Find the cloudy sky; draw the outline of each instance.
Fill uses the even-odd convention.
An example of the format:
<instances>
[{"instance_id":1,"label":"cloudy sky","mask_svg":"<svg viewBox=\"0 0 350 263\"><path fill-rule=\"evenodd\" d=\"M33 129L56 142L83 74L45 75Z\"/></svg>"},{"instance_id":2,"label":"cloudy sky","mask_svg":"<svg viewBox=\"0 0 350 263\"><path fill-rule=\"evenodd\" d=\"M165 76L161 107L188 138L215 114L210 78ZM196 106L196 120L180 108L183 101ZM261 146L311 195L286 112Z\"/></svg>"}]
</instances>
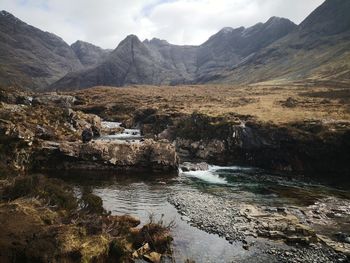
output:
<instances>
[{"instance_id":1,"label":"cloudy sky","mask_svg":"<svg viewBox=\"0 0 350 263\"><path fill-rule=\"evenodd\" d=\"M298 24L311 12L325 0L0 0L0 10L8 11L24 21L43 30L51 32L61 37L70 44L78 39L90 42L105 48L115 48L120 41L130 34L135 34L142 40L146 38L150 39L154 37L165 39L174 44L200 44L209 38L208 37L224 27L252 26L258 22L265 22L269 17L274 16L286 17Z\"/></svg>"}]
</instances>

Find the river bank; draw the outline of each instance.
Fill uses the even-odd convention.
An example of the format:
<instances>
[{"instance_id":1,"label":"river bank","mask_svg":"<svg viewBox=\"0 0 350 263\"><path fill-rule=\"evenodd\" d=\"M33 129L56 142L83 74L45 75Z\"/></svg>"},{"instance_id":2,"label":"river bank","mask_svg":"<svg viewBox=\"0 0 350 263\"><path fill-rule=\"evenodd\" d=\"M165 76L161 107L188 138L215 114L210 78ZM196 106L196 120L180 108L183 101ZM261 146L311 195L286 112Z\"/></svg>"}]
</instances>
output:
<instances>
[{"instance_id":1,"label":"river bank","mask_svg":"<svg viewBox=\"0 0 350 263\"><path fill-rule=\"evenodd\" d=\"M171 243L170 226L165 225L157 219L145 220L140 228L140 219L129 215L112 215L103 208L101 198L94 194L90 188L83 188L75 189L59 179L49 178L39 175L26 175L7 180L2 180L0 187L0 230L2 234L0 238L0 262L120 262L133 262L138 259L146 259L150 262L160 262L161 257L171 256Z\"/></svg>"}]
</instances>

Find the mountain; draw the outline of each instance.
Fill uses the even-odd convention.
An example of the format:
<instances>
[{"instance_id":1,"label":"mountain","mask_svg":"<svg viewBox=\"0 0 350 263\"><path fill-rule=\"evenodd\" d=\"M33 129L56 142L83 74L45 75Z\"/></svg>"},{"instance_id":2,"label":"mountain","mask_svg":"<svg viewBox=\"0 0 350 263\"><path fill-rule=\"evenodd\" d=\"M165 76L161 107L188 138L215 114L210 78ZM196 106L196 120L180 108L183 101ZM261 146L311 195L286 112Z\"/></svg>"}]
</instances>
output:
<instances>
[{"instance_id":1,"label":"mountain","mask_svg":"<svg viewBox=\"0 0 350 263\"><path fill-rule=\"evenodd\" d=\"M94 45L87 42L81 41L79 40L77 41L71 45L72 50L73 50L83 66L87 67L91 67L95 66L99 64L106 59L111 52L111 50L106 50Z\"/></svg>"},{"instance_id":2,"label":"mountain","mask_svg":"<svg viewBox=\"0 0 350 263\"><path fill-rule=\"evenodd\" d=\"M79 70L83 68L79 60L69 45L65 43L62 39L51 33L45 32L27 24L5 11L0 11L0 82L4 85L16 85L33 89L41 89L61 78L68 72Z\"/></svg>"},{"instance_id":3,"label":"mountain","mask_svg":"<svg viewBox=\"0 0 350 263\"><path fill-rule=\"evenodd\" d=\"M200 72L197 81L205 82L211 78L207 76L216 75L222 70L231 68L243 61L247 57L293 31L296 27L296 25L288 19L275 17L271 17L266 23L259 23L251 27L247 28L242 27L234 29L229 27L224 28L199 47L197 59L198 61L198 71Z\"/></svg>"},{"instance_id":4,"label":"mountain","mask_svg":"<svg viewBox=\"0 0 350 263\"><path fill-rule=\"evenodd\" d=\"M296 25L287 19L273 17L265 23L261 23L249 28L242 27L237 29L225 28L213 36L207 41L199 46L182 46L169 44L167 41L156 39L141 41L135 36L131 35L121 42L117 48L111 53L108 58L100 64L92 68L68 74L64 77L52 85L49 89L64 89L85 88L98 85L102 85L121 86L131 84L146 84L161 85L189 83L196 83L200 81L207 81L215 77L216 73L238 64L246 57L295 30Z\"/></svg>"},{"instance_id":5,"label":"mountain","mask_svg":"<svg viewBox=\"0 0 350 263\"><path fill-rule=\"evenodd\" d=\"M109 57L102 63L93 68L89 68L78 72L73 72L68 74L50 87L50 89L55 89L59 88L67 90L78 88L84 88L99 85L121 86L127 84L135 84L146 83L161 84L165 83L170 79L176 77L176 73L174 73L173 68L169 68L169 65L165 62L163 58L159 53L140 41L136 36L130 35L120 43L116 49L110 53Z\"/></svg>"},{"instance_id":6,"label":"mountain","mask_svg":"<svg viewBox=\"0 0 350 263\"><path fill-rule=\"evenodd\" d=\"M301 81L315 82L320 81L335 81L345 83L350 83L350 10L350 0L327 0L316 9L298 26L284 18L272 17L268 21L246 28L242 27L236 28L225 27L199 46L173 45L164 40L154 38L142 42L134 35L129 35L113 50L106 50L80 40L70 46L57 36L40 30L26 24L5 11L0 12L0 84L14 84L34 89L59 90L81 89L99 85L122 86L132 84L172 85L188 83L192 84L215 83L243 84L269 81L283 83Z\"/></svg>"},{"instance_id":7,"label":"mountain","mask_svg":"<svg viewBox=\"0 0 350 263\"><path fill-rule=\"evenodd\" d=\"M313 12L298 26L296 30L256 53L248 58L231 70L222 71L220 76L214 81L222 83L251 83L255 82L272 81L285 82L302 80L315 81L333 81L349 83L350 77L350 1L338 0L327 0Z\"/></svg>"}]
</instances>

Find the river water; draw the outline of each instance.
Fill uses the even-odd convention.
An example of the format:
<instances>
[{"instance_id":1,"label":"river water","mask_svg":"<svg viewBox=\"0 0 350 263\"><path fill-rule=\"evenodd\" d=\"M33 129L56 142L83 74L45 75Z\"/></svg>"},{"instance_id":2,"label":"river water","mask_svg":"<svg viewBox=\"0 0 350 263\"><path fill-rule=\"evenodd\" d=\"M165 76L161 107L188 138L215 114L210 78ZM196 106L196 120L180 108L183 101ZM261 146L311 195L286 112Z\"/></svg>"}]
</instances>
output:
<instances>
[{"instance_id":1,"label":"river water","mask_svg":"<svg viewBox=\"0 0 350 263\"><path fill-rule=\"evenodd\" d=\"M174 243L174 257L177 262L183 262L187 259L191 259L197 262L272 262L268 255L262 254L254 249L244 250L240 242L235 242L231 244L223 238L213 234L209 234L191 225L186 217L180 214L172 204L168 202L170 196L191 193L199 193L207 195L216 195L236 202L245 203L267 205L272 207L307 206L314 204L317 200L331 196L344 199L350 198L349 192L317 184L295 180L281 176L276 176L259 169L233 166L229 167L210 166L208 171L189 172L169 175L170 174L154 175L145 173L141 174L100 173L87 172L83 174L74 174L70 173L65 176L77 187L85 184L93 187L95 193L103 199L104 207L115 215L128 214L139 217L143 224L147 222L151 213L157 218L163 218L165 224L172 221L176 223L173 229ZM350 226L339 225L339 229ZM266 244L272 241L266 240Z\"/></svg>"}]
</instances>

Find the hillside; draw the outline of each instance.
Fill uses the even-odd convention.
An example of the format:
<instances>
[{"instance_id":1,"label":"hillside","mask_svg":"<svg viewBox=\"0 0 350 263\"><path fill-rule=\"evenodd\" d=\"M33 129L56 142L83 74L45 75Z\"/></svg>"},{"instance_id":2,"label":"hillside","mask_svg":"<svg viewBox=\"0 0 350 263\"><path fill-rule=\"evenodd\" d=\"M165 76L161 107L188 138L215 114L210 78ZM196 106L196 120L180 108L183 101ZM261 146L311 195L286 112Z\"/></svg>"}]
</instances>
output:
<instances>
[{"instance_id":1,"label":"hillside","mask_svg":"<svg viewBox=\"0 0 350 263\"><path fill-rule=\"evenodd\" d=\"M40 30L27 24L5 11L0 11L0 81L2 85L15 85L32 89L38 89L43 88L62 77L68 72L78 70L83 68L79 60L69 45L56 35L46 32Z\"/></svg>"}]
</instances>

